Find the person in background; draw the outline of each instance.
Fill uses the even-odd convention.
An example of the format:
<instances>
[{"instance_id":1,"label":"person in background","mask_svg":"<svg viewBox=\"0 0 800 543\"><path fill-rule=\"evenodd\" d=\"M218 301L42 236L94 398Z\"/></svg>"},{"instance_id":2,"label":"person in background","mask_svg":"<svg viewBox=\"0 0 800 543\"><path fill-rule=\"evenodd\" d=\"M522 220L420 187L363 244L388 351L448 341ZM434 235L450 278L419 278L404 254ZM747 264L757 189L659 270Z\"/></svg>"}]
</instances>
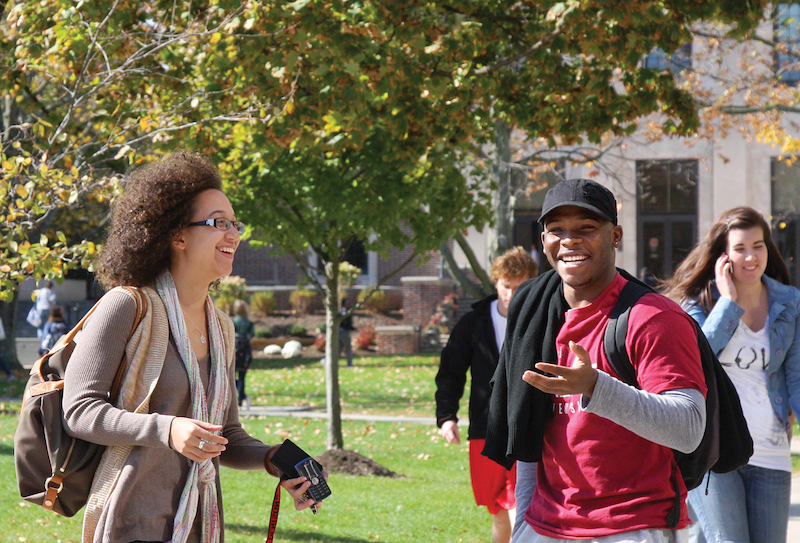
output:
<instances>
[{"instance_id":1,"label":"person in background","mask_svg":"<svg viewBox=\"0 0 800 543\"><path fill-rule=\"evenodd\" d=\"M97 277L107 291L85 324L66 371L63 401L65 430L72 436L108 447L97 470L84 514L83 540L97 543L144 542L218 543L224 539L224 516L219 470L221 465L244 470L265 470L276 478L282 474L271 460L280 445L270 447L248 434L240 423L234 383L234 327L230 317L216 308L209 295L210 285L230 273L245 225L239 223L214 165L203 155L180 151L135 170L113 208L110 232L96 263ZM301 476L280 482L293 498L297 511L310 507L315 501L304 496L311 483ZM138 287L147 298L146 311L131 336L137 313L137 300L119 285ZM117 403L110 403L109 392L125 353L127 368ZM266 481L257 476L253 481L261 490Z\"/></svg>"},{"instance_id":2,"label":"person in background","mask_svg":"<svg viewBox=\"0 0 800 543\"><path fill-rule=\"evenodd\" d=\"M347 362L347 367L353 367L353 352L352 347L351 334L355 329L353 322L353 317L352 313L348 314L351 306L349 299L347 297L343 297L342 302L341 314L346 315L341 321L339 329L339 335L340 355L344 350Z\"/></svg>"},{"instance_id":3,"label":"person in background","mask_svg":"<svg viewBox=\"0 0 800 543\"><path fill-rule=\"evenodd\" d=\"M490 380L496 367L505 335L507 308L517 288L523 281L536 276L538 268L531 255L521 247L515 247L495 258L491 267L490 276L497 292L473 304L472 309L457 322L441 355L440 364L436 379L436 407L437 424L448 443L461 444L457 413L466 382L467 373L472 372L469 405L469 428L468 432L471 481L476 504L487 507L492 519L492 543L509 543L514 522L516 467L509 470L481 455L485 440L489 398L491 393Z\"/></svg>"},{"instance_id":4,"label":"person in background","mask_svg":"<svg viewBox=\"0 0 800 543\"><path fill-rule=\"evenodd\" d=\"M7 381L11 381L15 380L15 376L13 372L12 372L4 358L0 355L0 369L7 374ZM6 340L5 330L1 319L0 322L0 341Z\"/></svg>"},{"instance_id":5,"label":"person in background","mask_svg":"<svg viewBox=\"0 0 800 543\"><path fill-rule=\"evenodd\" d=\"M661 543L685 541L689 518L685 502L687 490L677 469L673 449L691 453L701 441L705 427L705 381L694 323L678 304L657 293L644 294L630 310L626 344L641 390L619 380L604 355L603 335L612 310L625 284L636 279L615 266L615 254L622 240L622 228L618 225L616 199L608 189L590 179L569 179L551 187L545 195L541 216L543 253L554 269L520 286L508 309L508 330L493 382L484 454L505 466L517 461L538 462L532 498L518 507L525 507L524 526L514 531L513 543L552 543L584 539L599 543ZM518 485L530 486L518 471Z\"/></svg>"},{"instance_id":6,"label":"person in background","mask_svg":"<svg viewBox=\"0 0 800 543\"><path fill-rule=\"evenodd\" d=\"M685 259L665 286L665 293L682 304L687 312L699 323L738 393L754 446L754 453L747 465L732 472L720 474L711 472L709 482L689 492L689 503L707 542L785 543L787 536L791 489L790 430L790 409L800 413L800 291L790 285L789 271L772 238L769 225L761 214L752 208L741 206L724 212L701 241Z\"/></svg>"},{"instance_id":7,"label":"person in background","mask_svg":"<svg viewBox=\"0 0 800 543\"><path fill-rule=\"evenodd\" d=\"M538 268L541 262L541 254L537 247L535 243L531 244L530 252L531 256L533 259Z\"/></svg>"},{"instance_id":8,"label":"person in background","mask_svg":"<svg viewBox=\"0 0 800 543\"><path fill-rule=\"evenodd\" d=\"M57 302L57 294L52 290L53 286L53 281L47 281L44 287L37 290L35 303L34 306L39 313L40 314L41 324L37 329L37 337L42 338L44 331L44 327L49 318L50 311Z\"/></svg>"},{"instance_id":9,"label":"person in background","mask_svg":"<svg viewBox=\"0 0 800 543\"><path fill-rule=\"evenodd\" d=\"M238 406L241 407L246 398L245 389L245 381L246 373L252 361L252 350L251 341L254 336L254 323L249 319L249 315L247 303L243 300L238 299L234 302L233 307L236 349L235 360L235 368L237 372L236 386L238 397Z\"/></svg>"},{"instance_id":10,"label":"person in background","mask_svg":"<svg viewBox=\"0 0 800 543\"><path fill-rule=\"evenodd\" d=\"M40 346L38 353L41 356L48 352L54 346L57 341L63 334L67 333L68 329L61 306L56 305L51 308L48 319L44 326Z\"/></svg>"},{"instance_id":11,"label":"person in background","mask_svg":"<svg viewBox=\"0 0 800 543\"><path fill-rule=\"evenodd\" d=\"M0 368L3 372L7 374L6 380L10 382L15 380L15 376L8 365L4 358L0 355Z\"/></svg>"}]
</instances>

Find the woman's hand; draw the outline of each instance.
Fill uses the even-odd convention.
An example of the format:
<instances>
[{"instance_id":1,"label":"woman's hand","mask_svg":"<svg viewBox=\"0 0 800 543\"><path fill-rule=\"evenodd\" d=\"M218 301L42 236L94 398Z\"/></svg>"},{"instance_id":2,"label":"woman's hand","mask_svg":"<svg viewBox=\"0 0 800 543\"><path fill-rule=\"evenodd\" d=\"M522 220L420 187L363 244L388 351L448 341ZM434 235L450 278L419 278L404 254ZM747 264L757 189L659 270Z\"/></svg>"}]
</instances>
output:
<instances>
[{"instance_id":1,"label":"woman's hand","mask_svg":"<svg viewBox=\"0 0 800 543\"><path fill-rule=\"evenodd\" d=\"M727 254L723 252L718 258L715 264L715 282L720 295L730 299L735 302L737 301L737 295L736 288L733 281L733 275L732 264Z\"/></svg>"},{"instance_id":2,"label":"woman's hand","mask_svg":"<svg viewBox=\"0 0 800 543\"><path fill-rule=\"evenodd\" d=\"M318 510L322 506L322 502L318 503L307 494L306 492L312 483L304 476L296 478L283 480L279 484L287 490L292 497L297 511L303 510L315 505ZM323 471L322 474L327 483L328 478L327 471Z\"/></svg>"},{"instance_id":3,"label":"woman's hand","mask_svg":"<svg viewBox=\"0 0 800 543\"><path fill-rule=\"evenodd\" d=\"M191 460L198 462L219 456L226 448L227 438L217 434L223 427L198 420L182 417L175 417L171 423L169 445L173 449Z\"/></svg>"}]
</instances>

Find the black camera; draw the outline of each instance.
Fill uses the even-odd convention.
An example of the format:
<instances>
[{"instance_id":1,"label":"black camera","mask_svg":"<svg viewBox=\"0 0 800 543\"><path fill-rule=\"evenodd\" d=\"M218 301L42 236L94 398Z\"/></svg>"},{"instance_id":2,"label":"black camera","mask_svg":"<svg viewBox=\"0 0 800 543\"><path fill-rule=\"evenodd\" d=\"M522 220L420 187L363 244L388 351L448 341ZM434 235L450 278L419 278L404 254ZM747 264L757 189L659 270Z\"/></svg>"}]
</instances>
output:
<instances>
[{"instance_id":1,"label":"black camera","mask_svg":"<svg viewBox=\"0 0 800 543\"><path fill-rule=\"evenodd\" d=\"M283 472L281 479L285 480L305 476L311 483L307 493L317 504L333 493L330 489L322 474L323 466L290 440L286 439L272 458L272 462ZM317 513L317 506L312 504L311 508L313 513Z\"/></svg>"}]
</instances>

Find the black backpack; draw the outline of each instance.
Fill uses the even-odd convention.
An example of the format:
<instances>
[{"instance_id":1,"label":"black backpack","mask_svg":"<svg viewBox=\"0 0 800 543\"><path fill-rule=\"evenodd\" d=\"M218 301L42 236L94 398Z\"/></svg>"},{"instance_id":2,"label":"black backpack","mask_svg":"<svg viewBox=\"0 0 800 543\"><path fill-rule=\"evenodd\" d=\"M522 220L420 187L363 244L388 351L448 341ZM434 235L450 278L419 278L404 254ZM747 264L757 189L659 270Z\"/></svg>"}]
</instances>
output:
<instances>
[{"instance_id":1,"label":"black backpack","mask_svg":"<svg viewBox=\"0 0 800 543\"><path fill-rule=\"evenodd\" d=\"M249 367L252 361L251 331L252 323L243 323L248 329L239 329L245 327L237 323L235 325L236 330L235 337L235 369L238 371L246 371Z\"/></svg>"},{"instance_id":2,"label":"black backpack","mask_svg":"<svg viewBox=\"0 0 800 543\"><path fill-rule=\"evenodd\" d=\"M679 470L688 490L699 486L707 472L726 473L746 465L753 452L753 444L736 390L713 351L699 325L692 319L696 329L703 370L708 390L706 397L706 428L700 444L696 450L689 454L673 451ZM611 313L604 335L604 350L609 363L624 383L640 388L625 346L629 313L631 308L642 295L655 291L645 284L630 280L623 289ZM680 501L679 488L675 480L676 506L666 519L671 528L678 525L680 514Z\"/></svg>"}]
</instances>

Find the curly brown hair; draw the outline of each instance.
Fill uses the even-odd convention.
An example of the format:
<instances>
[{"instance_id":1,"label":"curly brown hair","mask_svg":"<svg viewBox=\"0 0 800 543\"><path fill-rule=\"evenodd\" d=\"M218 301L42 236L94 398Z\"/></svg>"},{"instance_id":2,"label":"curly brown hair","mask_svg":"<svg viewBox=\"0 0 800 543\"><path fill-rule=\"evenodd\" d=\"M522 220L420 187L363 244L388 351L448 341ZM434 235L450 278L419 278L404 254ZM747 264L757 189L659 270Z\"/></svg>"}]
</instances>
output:
<instances>
[{"instance_id":1,"label":"curly brown hair","mask_svg":"<svg viewBox=\"0 0 800 543\"><path fill-rule=\"evenodd\" d=\"M493 260L490 272L490 279L494 283L501 279L515 279L524 278L526 279L536 277L538 273L538 266L529 252L519 245L508 250Z\"/></svg>"},{"instance_id":2,"label":"curly brown hair","mask_svg":"<svg viewBox=\"0 0 800 543\"><path fill-rule=\"evenodd\" d=\"M223 184L216 168L206 156L186 151L179 151L140 168L132 173L124 188L123 194L113 207L110 232L96 263L97 277L106 290L120 285L141 286L151 284L159 274L171 265L170 243L176 232L188 225L198 194L210 189L221 190Z\"/></svg>"},{"instance_id":3,"label":"curly brown hair","mask_svg":"<svg viewBox=\"0 0 800 543\"><path fill-rule=\"evenodd\" d=\"M769 224L757 210L747 206L741 206L725 211L712 226L704 238L687 256L678 267L672 277L661 284L661 291L667 296L680 303L697 298L701 306L706 312L710 311L714 303L712 286L715 280L715 264L720 255L726 250L729 232L734 229L761 228L768 254L765 275L785 284L790 284L790 275L786 265L772 237Z\"/></svg>"}]
</instances>

